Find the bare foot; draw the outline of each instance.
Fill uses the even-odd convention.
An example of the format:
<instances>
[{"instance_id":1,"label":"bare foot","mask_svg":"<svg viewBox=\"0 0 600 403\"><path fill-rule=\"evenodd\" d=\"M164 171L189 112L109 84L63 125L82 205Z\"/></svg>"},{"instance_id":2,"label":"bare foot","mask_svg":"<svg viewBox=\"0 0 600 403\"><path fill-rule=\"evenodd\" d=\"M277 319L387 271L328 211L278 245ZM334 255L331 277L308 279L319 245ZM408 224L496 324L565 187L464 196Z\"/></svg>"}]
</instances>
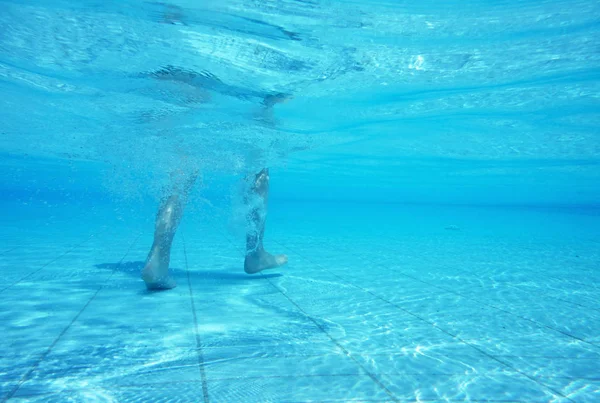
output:
<instances>
[{"instance_id":1,"label":"bare foot","mask_svg":"<svg viewBox=\"0 0 600 403\"><path fill-rule=\"evenodd\" d=\"M166 262L158 257L156 253L153 253L149 258L142 272L141 276L145 283L148 290L164 290L171 289L176 287L176 281L168 274L168 260Z\"/></svg>"},{"instance_id":2,"label":"bare foot","mask_svg":"<svg viewBox=\"0 0 600 403\"><path fill-rule=\"evenodd\" d=\"M254 274L262 271L268 269L279 267L287 263L288 261L288 257L282 254L280 255L272 255L263 250L263 251L253 253L246 256L245 260L244 269L246 273L250 274Z\"/></svg>"}]
</instances>

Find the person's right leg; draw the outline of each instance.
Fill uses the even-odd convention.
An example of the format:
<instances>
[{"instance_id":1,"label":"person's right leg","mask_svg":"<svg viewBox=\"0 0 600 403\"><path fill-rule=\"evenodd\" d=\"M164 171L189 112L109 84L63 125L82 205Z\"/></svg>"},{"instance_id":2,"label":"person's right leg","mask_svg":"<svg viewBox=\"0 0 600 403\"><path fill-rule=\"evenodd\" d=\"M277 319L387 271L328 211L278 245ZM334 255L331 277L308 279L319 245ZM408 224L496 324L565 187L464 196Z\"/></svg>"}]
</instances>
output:
<instances>
[{"instance_id":1,"label":"person's right leg","mask_svg":"<svg viewBox=\"0 0 600 403\"><path fill-rule=\"evenodd\" d=\"M264 250L263 244L269 189L269 171L265 168L255 175L253 179L248 178L251 182L245 197L245 201L249 210L247 218L248 224L246 239L246 253L244 265L245 272L249 274L254 274L263 270L275 268L283 265L287 263L288 259L286 255L273 255Z\"/></svg>"},{"instance_id":2,"label":"person's right leg","mask_svg":"<svg viewBox=\"0 0 600 403\"><path fill-rule=\"evenodd\" d=\"M188 197L189 192L196 179L197 175L193 174L181 183L176 185L171 194L163 200L159 208L156 219L155 226L154 240L141 276L149 290L161 290L174 288L176 284L174 280L169 274L169 266L172 242L184 211L184 207Z\"/></svg>"}]
</instances>

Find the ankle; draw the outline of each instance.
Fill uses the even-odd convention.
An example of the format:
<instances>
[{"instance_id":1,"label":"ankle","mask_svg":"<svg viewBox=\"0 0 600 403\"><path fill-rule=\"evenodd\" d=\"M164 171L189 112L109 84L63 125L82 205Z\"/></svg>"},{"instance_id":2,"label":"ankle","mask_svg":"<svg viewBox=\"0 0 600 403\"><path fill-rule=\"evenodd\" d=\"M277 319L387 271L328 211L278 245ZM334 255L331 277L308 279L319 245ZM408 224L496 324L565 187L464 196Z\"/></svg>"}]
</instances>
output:
<instances>
[{"instance_id":1,"label":"ankle","mask_svg":"<svg viewBox=\"0 0 600 403\"><path fill-rule=\"evenodd\" d=\"M247 249L246 253L246 257L258 257L266 253L263 247L261 246L259 247L250 249Z\"/></svg>"}]
</instances>

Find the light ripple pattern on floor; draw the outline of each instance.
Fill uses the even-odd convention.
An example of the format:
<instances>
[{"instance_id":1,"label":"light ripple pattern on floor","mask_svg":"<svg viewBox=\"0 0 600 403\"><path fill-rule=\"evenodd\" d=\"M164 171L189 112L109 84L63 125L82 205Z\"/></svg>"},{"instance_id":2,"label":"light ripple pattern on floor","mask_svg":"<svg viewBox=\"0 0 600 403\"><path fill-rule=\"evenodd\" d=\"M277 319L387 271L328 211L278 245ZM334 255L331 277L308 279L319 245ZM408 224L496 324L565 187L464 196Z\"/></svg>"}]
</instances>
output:
<instances>
[{"instance_id":1,"label":"light ripple pattern on floor","mask_svg":"<svg viewBox=\"0 0 600 403\"><path fill-rule=\"evenodd\" d=\"M498 228L495 236L478 226L483 214L511 216L511 212L477 211L470 223L462 210L460 230L445 230L446 222L434 223L429 210L385 207L368 222L352 222L353 209L296 211L292 207L274 209L270 217L266 243L271 251L288 253L291 261L286 267L250 277L242 271L243 242L227 232L224 220L208 223L192 216L184 222L174 242L171 267L179 287L167 292L147 293L138 275L151 240L151 224L92 225L61 239L59 230L46 244L33 227L29 241L24 227L12 247L2 251L2 266L9 282L17 282L1 294L0 401L16 402L235 402L594 402L600 398L600 293L594 264L598 257L593 226L598 224L598 216L588 216L576 239L554 236L561 230L539 231L536 238ZM428 215L425 226L411 232L409 223L419 222L419 214ZM530 220L546 220L543 213L531 212Z\"/></svg>"}]
</instances>

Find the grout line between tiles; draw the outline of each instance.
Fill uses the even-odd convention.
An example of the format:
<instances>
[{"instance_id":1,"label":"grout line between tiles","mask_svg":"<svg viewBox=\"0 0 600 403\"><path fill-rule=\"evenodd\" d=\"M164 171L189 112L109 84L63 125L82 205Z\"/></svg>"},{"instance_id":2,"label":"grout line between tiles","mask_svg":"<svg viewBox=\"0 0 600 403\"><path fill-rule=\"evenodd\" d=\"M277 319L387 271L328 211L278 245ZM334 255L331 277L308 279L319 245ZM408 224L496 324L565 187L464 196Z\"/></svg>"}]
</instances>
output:
<instances>
[{"instance_id":1,"label":"grout line between tiles","mask_svg":"<svg viewBox=\"0 0 600 403\"><path fill-rule=\"evenodd\" d=\"M300 358L324 358L340 354L330 353L323 353L319 354L285 354L263 355L257 355L237 356L235 360L256 359L277 359ZM536 360L541 359L564 361L598 360L598 357L571 357L553 356L539 355L541 356L529 355L524 356L505 354L495 354L495 357L525 359L532 359ZM203 347L203 352L207 351L232 349L241 348L251 348L256 345L226 345L219 347ZM404 353L370 353L368 354L358 353L357 356L374 357L404 356L408 354ZM172 347L172 349L191 350L185 347ZM0 354L0 359L6 359L10 356ZM444 357L453 358L453 356L439 353ZM28 367L28 365L14 366L12 368ZM93 347L102 347L105 345L92 346ZM469 339L476 342L479 339ZM42 354L34 356L37 358ZM576 380L581 378L572 378ZM264 344L259 345L264 346Z\"/></svg>"},{"instance_id":2,"label":"grout line between tiles","mask_svg":"<svg viewBox=\"0 0 600 403\"><path fill-rule=\"evenodd\" d=\"M568 300L553 296L549 291L538 290L535 292L546 296L551 299L564 302L573 305L583 308L598 311L600 311L600 309L592 307ZM456 269L452 266L453 273L463 273L468 274L472 276L480 276L480 274L476 272L462 269ZM527 292L527 291L515 285L509 284L503 284L504 287L511 288L518 290L522 292ZM384 247L383 248L392 253L396 254L397 252L391 249ZM350 251L349 253L353 254L358 257L362 258L362 256L354 254ZM583 285L577 282L573 282L581 287ZM447 266L441 265L440 268L448 268ZM548 276L546 277L553 278L552 276ZM485 289L483 286L479 288ZM563 281L568 281L566 280L560 280ZM529 270L528 272L533 272Z\"/></svg>"},{"instance_id":3,"label":"grout line between tiles","mask_svg":"<svg viewBox=\"0 0 600 403\"><path fill-rule=\"evenodd\" d=\"M373 382L377 384L383 391L395 401L399 401L391 391L372 373L361 363L353 356L351 352L341 345L338 340L333 337L325 328L302 308L282 290L273 283L269 278L265 277L263 273L259 273L265 279L291 303L307 318L312 322L349 358L371 378Z\"/></svg>"},{"instance_id":4,"label":"grout line between tiles","mask_svg":"<svg viewBox=\"0 0 600 403\"><path fill-rule=\"evenodd\" d=\"M523 269L519 272L522 274L524 273L528 274L543 275L547 278L555 280L562 282L567 282L571 284L576 285L580 287L580 289L588 289L596 291L600 290L596 287L588 284L573 280L554 276L543 272L540 273L530 269ZM388 248L384 248L390 252L397 254L399 252ZM443 268L449 268L443 264L436 267ZM590 273L590 270L584 270L583 273ZM477 275L480 273L472 273ZM533 250L528 248L527 248L527 250ZM512 246L515 247L520 247L518 246Z\"/></svg>"},{"instance_id":5,"label":"grout line between tiles","mask_svg":"<svg viewBox=\"0 0 600 403\"><path fill-rule=\"evenodd\" d=\"M582 288L592 289L598 291L599 289L589 284L563 278L553 276L543 273L542 274L547 277L564 282L567 281ZM530 273L538 275L540 274L540 272L529 269L525 269L520 272L523 273ZM519 248L529 250L535 250L537 249L528 248L518 245L510 245L511 249L512 248ZM397 239L387 239L388 243L397 243L402 242L396 238ZM386 249L395 254L399 254L399 251L390 249L388 248ZM582 270L582 272L587 273L594 273L594 270ZM438 264L437 267L446 268L447 266ZM502 245L508 247L509 245Z\"/></svg>"},{"instance_id":6,"label":"grout line between tiles","mask_svg":"<svg viewBox=\"0 0 600 403\"><path fill-rule=\"evenodd\" d=\"M1 252L0 251L0 256L4 256L3 255L8 253L21 247L22 247L22 245L18 245L16 246L15 246L11 248L5 250Z\"/></svg>"},{"instance_id":7,"label":"grout line between tiles","mask_svg":"<svg viewBox=\"0 0 600 403\"><path fill-rule=\"evenodd\" d=\"M383 403L389 403L390 399L369 399L358 398L350 400L344 399L335 399L321 400L317 401L313 400L286 401L286 403L350 403L354 402ZM79 390L70 390L66 389L60 392L35 393L20 395L24 398L34 398L55 396L56 397L60 396L64 398L75 395L81 391ZM469 399L468 403L530 403L522 400L509 400L487 399ZM439 403L440 399L404 399L398 402L400 403ZM149 387L154 386L154 384L140 385L115 386L115 388L127 390L128 389L137 389L140 387ZM445 399L444 403L464 403L465 399L459 400ZM105 391L105 389L97 387L87 387L85 391ZM176 383L184 383L191 384L199 382L197 381L182 381Z\"/></svg>"},{"instance_id":8,"label":"grout line between tiles","mask_svg":"<svg viewBox=\"0 0 600 403\"><path fill-rule=\"evenodd\" d=\"M480 299L471 297L461 293L442 287L430 283L409 275L387 268L391 271L395 273L432 287L461 297L473 301L477 302L483 305L532 323L541 328L545 328L559 333L563 335L598 348L600 348L600 346L597 345L584 339L563 331L554 327L536 321L527 317L519 315L513 312L482 301Z\"/></svg>"},{"instance_id":9,"label":"grout line between tiles","mask_svg":"<svg viewBox=\"0 0 600 403\"><path fill-rule=\"evenodd\" d=\"M17 384L0 402L4 403L11 399L19 389L29 378L34 371L38 368L41 363L51 352L55 346L77 320L85 310L94 300L99 293L107 284L116 271L116 268L111 271L109 276L105 279L103 283L96 291L83 307L79 311L70 322L54 340L44 353L43 352L36 361L22 377ZM139 234L133 241L119 262L119 266L126 257L129 252L140 236Z\"/></svg>"},{"instance_id":10,"label":"grout line between tiles","mask_svg":"<svg viewBox=\"0 0 600 403\"><path fill-rule=\"evenodd\" d=\"M244 379L297 378L354 376L364 376L365 374L350 373L346 374L342 373L336 374L308 374L303 373L291 375L271 375L249 376L236 376L214 377L210 380L219 381L233 379ZM393 371L378 372L377 375L394 376L416 376L414 377L452 376L465 375L464 371L450 371L442 372L428 371L406 372L391 370ZM235 362L247 360L252 360L265 361L279 359L302 358L328 358L332 356L342 356L342 354L335 354L328 353L324 354L300 355L252 356L242 356L236 357ZM584 380L587 381L600 381L600 377L594 376L577 377L557 375L550 375L538 374L539 377L547 379L560 379L572 381ZM358 353L353 356L368 358L384 357L389 358L399 356L407 356L410 354L402 353L372 353L366 354ZM195 380L168 380L143 383L136 383L128 386L136 386L199 382ZM96 368L95 365L89 364L68 367L71 370L76 369L80 370ZM497 373L493 371L485 372L477 372L476 375L483 376L495 376ZM496 355L496 357L509 358L531 358L536 359L541 357L529 357ZM181 367L180 365L172 367L162 367L157 370L163 371ZM112 366L116 369L129 367L129 363ZM156 372L152 370L138 372L139 375L143 375ZM28 368L30 365L15 366L13 369L24 368ZM447 354L439 354L451 360L453 357ZM203 361L202 366L210 365L210 363ZM113 385L116 387L122 387L125 385ZM570 360L570 358L562 358L560 359ZM550 357L554 360L558 357ZM593 360L591 357L585 360ZM194 350L197 354L197 349L191 349Z\"/></svg>"},{"instance_id":11,"label":"grout line between tiles","mask_svg":"<svg viewBox=\"0 0 600 403\"><path fill-rule=\"evenodd\" d=\"M481 300L447 288L436 285L399 271L386 266L382 266L384 269L393 273L429 286L461 297L471 301L475 301L485 306L513 316L520 319L527 321L534 324L540 328L546 328L576 340L590 345L597 348L600 348L597 344L587 341L584 339L573 335L556 328L534 320L499 307L485 302ZM311 260L302 255L297 254L314 264ZM289 250L292 250L278 242L276 242ZM330 269L329 272L333 273Z\"/></svg>"},{"instance_id":12,"label":"grout line between tiles","mask_svg":"<svg viewBox=\"0 0 600 403\"><path fill-rule=\"evenodd\" d=\"M477 299L457 292L449 289L438 286L420 279L398 271L383 265L383 267L387 270L413 280L427 285L462 297L468 299L479 302L485 305L516 317L523 320L530 321L540 328L544 327L580 341L595 347L600 347L596 344L588 341L555 328L533 320L529 318L520 316L510 311L507 311L501 308L481 301ZM565 300L556 297L548 296L550 298L568 303L572 305L576 305L591 310L600 311L600 309L582 305L571 301ZM477 273L464 270L454 270L455 273L467 273L476 277ZM365 258L361 255L356 254L350 251L345 252L351 254L359 258L367 260L373 263L373 261ZM518 287L511 285L506 285L506 287L513 288L522 292L526 292L526 291ZM392 253L397 253L394 251L389 249L385 249ZM443 266L438 266L441 268L446 268ZM289 250L293 250L288 247L286 247ZM280 242L276 242L284 246ZM480 287L481 289L485 289L484 287Z\"/></svg>"},{"instance_id":13,"label":"grout line between tiles","mask_svg":"<svg viewBox=\"0 0 600 403\"><path fill-rule=\"evenodd\" d=\"M419 315L412 312L376 294L369 290L354 284L331 270L325 268L319 264L314 262L310 259L284 245L279 242L274 241L286 249L292 252L318 267L322 270L330 273L341 280L345 283L357 289L367 293L396 308L418 319L477 351L482 354L529 379L542 387L555 394L572 402L574 401L560 392L540 382L540 381L524 372L519 370L513 366L480 348L464 340L460 337L427 320Z\"/></svg>"},{"instance_id":14,"label":"grout line between tiles","mask_svg":"<svg viewBox=\"0 0 600 403\"><path fill-rule=\"evenodd\" d=\"M260 274L263 279L266 279L271 286L285 297L289 302L293 304L300 313L309 320L337 346L349 358L382 390L395 402L400 402L390 390L372 373L361 363L346 349L317 321L303 309L282 290L278 287L267 277L261 272ZM236 250L238 248L233 241L219 230L217 230Z\"/></svg>"},{"instance_id":15,"label":"grout line between tiles","mask_svg":"<svg viewBox=\"0 0 600 403\"><path fill-rule=\"evenodd\" d=\"M190 296L191 306L193 315L194 327L197 350L197 355L202 385L203 400L206 403L210 402L207 383L202 346L202 341L200 337L199 329L194 296L193 289L191 282L190 273L188 262L185 238L182 233L182 239L187 279Z\"/></svg>"},{"instance_id":16,"label":"grout line between tiles","mask_svg":"<svg viewBox=\"0 0 600 403\"><path fill-rule=\"evenodd\" d=\"M547 298L563 302L569 304L577 306L581 308L589 309L591 310L600 311L600 309L578 303L573 301L567 300L551 295L551 291L536 290L536 292L547 297ZM467 274L473 276L479 276L479 273L470 270L458 269L452 268L454 273L460 273ZM515 285L508 283L503 284L503 286L507 288L511 288L523 292L527 293L529 291ZM485 289L485 287L481 286L480 289ZM394 251L385 248L393 253ZM445 268L445 266L441 266L439 267Z\"/></svg>"},{"instance_id":17,"label":"grout line between tiles","mask_svg":"<svg viewBox=\"0 0 600 403\"><path fill-rule=\"evenodd\" d=\"M339 374L307 374L252 376L231 376L211 378L211 381L249 380L262 379L281 379L314 378L358 377L369 376L365 374L348 373L348 374L341 373ZM433 376L440 377L453 377L463 375L465 373L443 373L427 372L423 373L419 372L412 373L396 372L379 372L374 375L394 376L398 377L407 376L421 377L425 376L429 377ZM127 385L112 385L115 387L129 387L159 385L170 385L180 383L196 383L199 381L189 380L176 381L170 380L160 382L138 383ZM540 377L547 379L558 379L570 381L584 380L585 381L600 381L600 377L576 378L565 376L548 376L540 375ZM477 373L478 376L489 376L484 373Z\"/></svg>"},{"instance_id":18,"label":"grout line between tiles","mask_svg":"<svg viewBox=\"0 0 600 403\"><path fill-rule=\"evenodd\" d=\"M55 262L64 256L75 250L77 248L83 245L87 242L94 237L94 234L89 235L84 241L70 248L55 258L46 263L39 268L31 272L14 282L2 289L0 289L0 293L1 293L9 289L23 281L39 272L51 264Z\"/></svg>"}]
</instances>

